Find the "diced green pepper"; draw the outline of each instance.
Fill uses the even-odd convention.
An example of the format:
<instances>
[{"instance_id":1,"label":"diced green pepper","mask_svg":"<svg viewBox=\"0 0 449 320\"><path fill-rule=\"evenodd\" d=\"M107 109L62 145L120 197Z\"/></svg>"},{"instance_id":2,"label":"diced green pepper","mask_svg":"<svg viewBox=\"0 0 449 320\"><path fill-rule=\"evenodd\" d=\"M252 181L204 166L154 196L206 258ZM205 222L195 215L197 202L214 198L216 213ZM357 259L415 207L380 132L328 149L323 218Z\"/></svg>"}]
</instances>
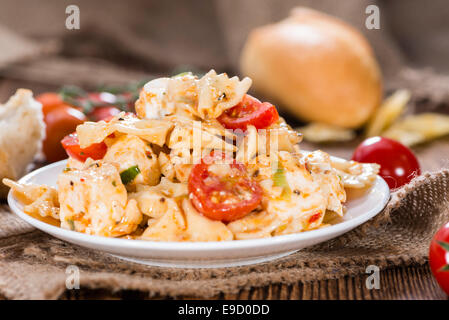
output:
<instances>
[{"instance_id":1,"label":"diced green pepper","mask_svg":"<svg viewBox=\"0 0 449 320\"><path fill-rule=\"evenodd\" d=\"M141 172L137 165L135 165L121 172L120 175L122 182L125 185L133 181L137 175Z\"/></svg>"},{"instance_id":2,"label":"diced green pepper","mask_svg":"<svg viewBox=\"0 0 449 320\"><path fill-rule=\"evenodd\" d=\"M280 187L284 188L281 195L281 199L286 200L290 200L291 194L292 192L288 184L284 168L280 165L274 174L273 177L274 186Z\"/></svg>"}]
</instances>

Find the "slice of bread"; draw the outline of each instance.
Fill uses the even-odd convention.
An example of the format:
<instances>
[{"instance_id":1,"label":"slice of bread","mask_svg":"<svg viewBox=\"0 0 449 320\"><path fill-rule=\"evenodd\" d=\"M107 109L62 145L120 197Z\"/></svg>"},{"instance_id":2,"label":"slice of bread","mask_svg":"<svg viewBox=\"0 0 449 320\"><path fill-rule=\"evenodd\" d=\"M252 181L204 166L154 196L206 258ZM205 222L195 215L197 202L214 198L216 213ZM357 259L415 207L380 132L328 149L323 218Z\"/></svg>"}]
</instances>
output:
<instances>
[{"instance_id":1,"label":"slice of bread","mask_svg":"<svg viewBox=\"0 0 449 320\"><path fill-rule=\"evenodd\" d=\"M33 99L33 95L32 91L25 89L18 89L16 93L11 97L6 104L0 106L0 181L4 178L8 178L16 180L25 174L28 166L32 163L36 155L41 149L43 140L45 136L45 125L43 119L42 107L40 103ZM4 198L7 194L8 188L0 182L0 197Z\"/></svg>"}]
</instances>

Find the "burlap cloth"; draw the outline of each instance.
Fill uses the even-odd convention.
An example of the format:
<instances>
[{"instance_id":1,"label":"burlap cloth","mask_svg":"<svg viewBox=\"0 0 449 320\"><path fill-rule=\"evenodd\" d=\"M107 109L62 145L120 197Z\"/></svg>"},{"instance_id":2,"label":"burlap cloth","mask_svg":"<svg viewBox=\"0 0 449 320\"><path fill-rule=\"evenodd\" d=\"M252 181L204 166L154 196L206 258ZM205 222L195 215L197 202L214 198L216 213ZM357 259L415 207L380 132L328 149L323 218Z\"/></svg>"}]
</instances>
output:
<instances>
[{"instance_id":1,"label":"burlap cloth","mask_svg":"<svg viewBox=\"0 0 449 320\"><path fill-rule=\"evenodd\" d=\"M153 295L209 297L222 293L234 293L243 288L259 287L275 283L290 283L337 278L347 275L363 274L368 266L373 264L383 268L425 263L431 237L440 226L449 219L448 201L449 197L449 170L445 169L435 173L427 173L417 178L408 185L393 193L390 201L384 211L371 221L339 238L298 252L275 261L251 266L210 269L181 269L152 267L126 262L106 254L66 243L34 229L10 213L8 206L3 204L0 213L0 294L9 299L51 299L60 297L66 289L66 266L75 265L80 268L80 284L82 288L103 289L114 291L126 289L143 291Z\"/></svg>"}]
</instances>

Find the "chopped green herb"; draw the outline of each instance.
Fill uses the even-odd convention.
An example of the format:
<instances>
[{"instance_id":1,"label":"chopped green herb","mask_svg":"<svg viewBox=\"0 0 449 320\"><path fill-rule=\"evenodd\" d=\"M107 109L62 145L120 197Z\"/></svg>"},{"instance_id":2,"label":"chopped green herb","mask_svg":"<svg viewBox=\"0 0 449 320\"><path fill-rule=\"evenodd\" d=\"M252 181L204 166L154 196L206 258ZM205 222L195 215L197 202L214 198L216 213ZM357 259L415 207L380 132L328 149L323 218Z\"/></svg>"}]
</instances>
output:
<instances>
[{"instance_id":1,"label":"chopped green herb","mask_svg":"<svg viewBox=\"0 0 449 320\"><path fill-rule=\"evenodd\" d=\"M135 178L140 172L140 170L137 165L135 165L121 172L120 175L122 181L125 185L133 181Z\"/></svg>"},{"instance_id":2,"label":"chopped green herb","mask_svg":"<svg viewBox=\"0 0 449 320\"><path fill-rule=\"evenodd\" d=\"M63 169L63 172L68 172L72 170L71 168L67 167Z\"/></svg>"},{"instance_id":3,"label":"chopped green herb","mask_svg":"<svg viewBox=\"0 0 449 320\"><path fill-rule=\"evenodd\" d=\"M71 219L67 219L68 224L69 224L72 231L75 230L75 225L73 220Z\"/></svg>"},{"instance_id":4,"label":"chopped green herb","mask_svg":"<svg viewBox=\"0 0 449 320\"><path fill-rule=\"evenodd\" d=\"M281 193L281 198L284 200L289 200L292 192L288 184L285 173L284 168L280 165L274 174L273 177L274 186L281 187L283 188L282 195Z\"/></svg>"},{"instance_id":5,"label":"chopped green herb","mask_svg":"<svg viewBox=\"0 0 449 320\"><path fill-rule=\"evenodd\" d=\"M113 182L112 180L112 184L115 188L117 185L115 179Z\"/></svg>"}]
</instances>

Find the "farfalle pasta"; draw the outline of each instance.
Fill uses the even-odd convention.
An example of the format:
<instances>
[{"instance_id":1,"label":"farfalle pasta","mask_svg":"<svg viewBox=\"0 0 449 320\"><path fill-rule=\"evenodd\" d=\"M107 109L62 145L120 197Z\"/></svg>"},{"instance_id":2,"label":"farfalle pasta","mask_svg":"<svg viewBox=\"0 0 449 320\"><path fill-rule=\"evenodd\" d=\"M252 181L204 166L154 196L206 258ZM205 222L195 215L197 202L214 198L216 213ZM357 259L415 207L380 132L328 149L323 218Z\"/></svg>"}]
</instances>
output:
<instances>
[{"instance_id":1,"label":"farfalle pasta","mask_svg":"<svg viewBox=\"0 0 449 320\"><path fill-rule=\"evenodd\" d=\"M78 126L76 131L82 158L73 153L58 178L57 187L20 184L10 180L3 181L12 189L17 199L24 204L24 211L34 216L51 217L62 228L93 235L153 241L228 241L270 237L307 231L328 226L323 220L327 214L343 216L346 199L346 188L368 188L375 180L379 166L335 159L321 151L308 152L300 150L301 135L288 126L271 103L261 101L247 94L252 81L248 78L240 79L211 71L200 78L188 73L169 78L154 79L145 85L136 104L136 114L121 113L108 121L88 122ZM93 146L98 145L104 149L100 155Z\"/></svg>"}]
</instances>

